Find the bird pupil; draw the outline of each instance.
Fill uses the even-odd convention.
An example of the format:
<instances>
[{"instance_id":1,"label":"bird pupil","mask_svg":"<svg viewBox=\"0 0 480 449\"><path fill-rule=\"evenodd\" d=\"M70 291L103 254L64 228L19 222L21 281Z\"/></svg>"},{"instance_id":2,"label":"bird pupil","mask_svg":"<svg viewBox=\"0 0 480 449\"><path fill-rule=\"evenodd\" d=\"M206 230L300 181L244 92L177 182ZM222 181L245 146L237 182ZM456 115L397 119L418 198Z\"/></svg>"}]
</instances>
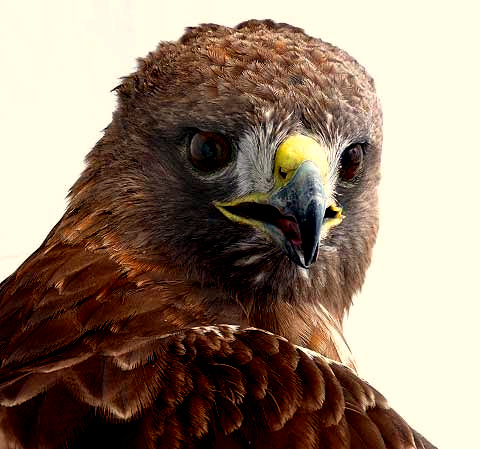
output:
<instances>
[{"instance_id":1,"label":"bird pupil","mask_svg":"<svg viewBox=\"0 0 480 449\"><path fill-rule=\"evenodd\" d=\"M350 156L353 163L358 164L360 161L361 154L361 149L358 145L356 146L350 150Z\"/></svg>"},{"instance_id":2,"label":"bird pupil","mask_svg":"<svg viewBox=\"0 0 480 449\"><path fill-rule=\"evenodd\" d=\"M354 179L360 167L363 157L363 152L361 144L356 144L346 149L342 155L341 160L340 175L344 180L349 181Z\"/></svg>"},{"instance_id":3,"label":"bird pupil","mask_svg":"<svg viewBox=\"0 0 480 449\"><path fill-rule=\"evenodd\" d=\"M216 142L212 139L205 140L201 148L201 157L205 159L208 159L215 158L217 155L218 150Z\"/></svg>"},{"instance_id":4,"label":"bird pupil","mask_svg":"<svg viewBox=\"0 0 480 449\"><path fill-rule=\"evenodd\" d=\"M222 135L217 133L200 131L194 135L190 143L190 159L193 165L200 170L208 172L217 170L225 165L229 162L229 157L231 153L228 143Z\"/></svg>"}]
</instances>

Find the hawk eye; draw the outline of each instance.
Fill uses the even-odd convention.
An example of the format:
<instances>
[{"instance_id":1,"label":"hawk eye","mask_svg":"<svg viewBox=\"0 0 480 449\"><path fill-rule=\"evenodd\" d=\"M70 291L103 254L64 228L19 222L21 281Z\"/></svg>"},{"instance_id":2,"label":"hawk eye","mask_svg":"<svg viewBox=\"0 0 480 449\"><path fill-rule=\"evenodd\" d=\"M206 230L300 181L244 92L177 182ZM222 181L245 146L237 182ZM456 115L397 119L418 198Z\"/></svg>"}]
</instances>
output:
<instances>
[{"instance_id":1,"label":"hawk eye","mask_svg":"<svg viewBox=\"0 0 480 449\"><path fill-rule=\"evenodd\" d=\"M190 162L198 169L205 172L213 172L227 165L231 158L231 148L229 143L224 136L218 133L210 132L203 132L201 131L194 134L190 142Z\"/></svg>"},{"instance_id":2,"label":"hawk eye","mask_svg":"<svg viewBox=\"0 0 480 449\"><path fill-rule=\"evenodd\" d=\"M363 158L364 152L362 145L358 143L351 145L344 150L341 156L339 174L342 180L347 181L353 181L358 174L362 165Z\"/></svg>"}]
</instances>

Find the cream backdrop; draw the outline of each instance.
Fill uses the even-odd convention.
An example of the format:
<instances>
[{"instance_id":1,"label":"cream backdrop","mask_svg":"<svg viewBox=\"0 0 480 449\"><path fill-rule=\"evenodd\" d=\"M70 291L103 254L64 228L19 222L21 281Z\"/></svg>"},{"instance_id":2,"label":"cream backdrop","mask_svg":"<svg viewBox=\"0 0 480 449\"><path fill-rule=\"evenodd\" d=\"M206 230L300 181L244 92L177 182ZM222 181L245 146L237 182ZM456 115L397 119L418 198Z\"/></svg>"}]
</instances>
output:
<instances>
[{"instance_id":1,"label":"cream backdrop","mask_svg":"<svg viewBox=\"0 0 480 449\"><path fill-rule=\"evenodd\" d=\"M141 2L128 1L36 2L2 2L0 13L1 100L0 105L1 170L0 277L11 273L40 243L64 211L66 193L82 169L83 157L101 136L101 130L109 123L116 98L109 90L118 84L119 77L134 70L136 57L145 55L161 41L179 38L184 27L208 21L231 25L250 18L270 18L303 27L307 32L342 47L359 60L375 78L384 109L384 136L383 178L381 186L381 230L367 282L357 299L346 326L349 341L358 359L362 375L389 398L391 404L415 427L441 448L479 447L477 430L479 415L479 334L478 329L479 227L480 121L478 16L473 2L411 1L291 2L257 1Z\"/></svg>"}]
</instances>

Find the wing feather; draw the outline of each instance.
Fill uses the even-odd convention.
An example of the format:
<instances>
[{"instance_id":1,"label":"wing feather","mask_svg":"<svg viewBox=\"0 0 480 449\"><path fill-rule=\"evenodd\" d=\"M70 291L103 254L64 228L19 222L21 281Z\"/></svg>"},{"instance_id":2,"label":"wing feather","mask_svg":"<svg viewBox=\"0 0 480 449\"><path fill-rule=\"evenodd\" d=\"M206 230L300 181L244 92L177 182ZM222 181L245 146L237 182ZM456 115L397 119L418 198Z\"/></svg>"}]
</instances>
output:
<instances>
[{"instance_id":1,"label":"wing feather","mask_svg":"<svg viewBox=\"0 0 480 449\"><path fill-rule=\"evenodd\" d=\"M85 423L85 430L99 425L97 421L105 422L106 430L123 432L125 428L118 423L138 423L127 429L151 428L148 435L136 435L140 439L150 439L151 447L201 447L202 442L215 439L218 434L233 447L247 447L245 440L253 447L323 447L348 448L352 447L395 448L426 447L408 426L388 405L382 396L348 369L318 354L312 355L276 336L257 329L233 329L229 326L190 329L160 337L149 337L150 356L142 363L124 364L127 353L103 355L95 354L73 366L59 368L58 372L46 374L32 371L8 388L0 388L10 392L10 400L16 391L27 388L36 393L23 402L41 413L56 409L52 404L69 397L68 403L76 410L65 424L70 436L79 432L79 423ZM17 422L26 416L18 407L5 407L9 419ZM307 430L309 434L293 442L291 437ZM30 444L23 439L23 447L36 447L37 442ZM265 394L259 394L258 379ZM37 384L33 390L28 382ZM135 354L137 346L129 350ZM48 392L42 394L40 386Z\"/></svg>"},{"instance_id":2,"label":"wing feather","mask_svg":"<svg viewBox=\"0 0 480 449\"><path fill-rule=\"evenodd\" d=\"M183 283L137 279L134 274L125 272L103 253L93 254L82 249L65 246L46 251L42 249L0 286L0 344L2 366L0 372L0 422L11 448L101 447L176 448L221 447L230 448L367 448L379 449L434 448L389 408L385 398L348 368L321 355L294 345L280 337L259 329L217 324L202 326L208 320L201 305L183 301L188 293Z\"/></svg>"}]
</instances>

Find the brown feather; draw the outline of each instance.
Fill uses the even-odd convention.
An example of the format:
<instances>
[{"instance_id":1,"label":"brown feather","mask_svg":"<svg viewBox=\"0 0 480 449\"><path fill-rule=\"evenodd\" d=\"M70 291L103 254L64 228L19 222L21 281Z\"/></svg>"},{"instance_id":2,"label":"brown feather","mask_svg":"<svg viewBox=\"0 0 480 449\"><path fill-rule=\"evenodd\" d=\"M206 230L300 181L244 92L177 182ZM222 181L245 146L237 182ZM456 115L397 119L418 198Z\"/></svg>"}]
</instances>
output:
<instances>
[{"instance_id":1,"label":"brown feather","mask_svg":"<svg viewBox=\"0 0 480 449\"><path fill-rule=\"evenodd\" d=\"M372 80L353 58L331 45L305 35L301 29L268 21L248 21L232 28L209 24L190 29L177 43L163 43L139 63L139 69L116 88L120 104L104 136L88 156L86 169L71 190L69 208L38 250L0 285L0 443L9 448L233 448L434 448L391 409L383 396L355 374L355 364L342 332L343 318L364 279L378 227L377 196L381 143L381 111ZM333 180L346 217L322 242L316 263L305 273L260 233L227 221L211 204L270 187L274 151L280 138L298 131L315 136L328 146ZM242 161L210 177L195 172L184 155L186 136L192 129L213 131L228 135ZM361 139L368 143L362 178L349 188L341 187L337 164L344 144Z\"/></svg>"}]
</instances>

